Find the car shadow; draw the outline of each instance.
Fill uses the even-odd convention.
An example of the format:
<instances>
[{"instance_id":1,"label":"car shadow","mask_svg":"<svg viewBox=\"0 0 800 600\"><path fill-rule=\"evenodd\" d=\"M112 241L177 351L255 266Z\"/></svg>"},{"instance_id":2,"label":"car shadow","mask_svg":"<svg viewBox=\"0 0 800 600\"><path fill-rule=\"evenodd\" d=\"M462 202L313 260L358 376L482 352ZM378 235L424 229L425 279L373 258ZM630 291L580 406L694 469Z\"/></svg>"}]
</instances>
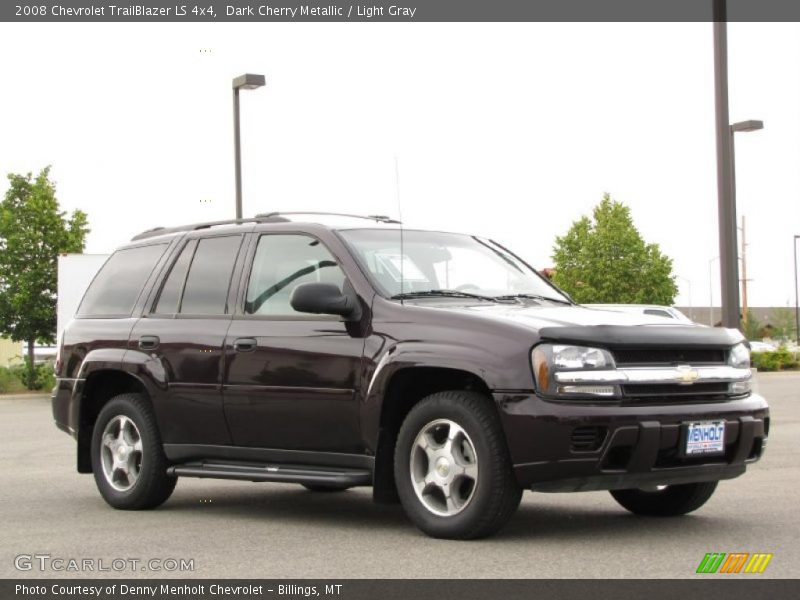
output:
<instances>
[{"instance_id":1,"label":"car shadow","mask_svg":"<svg viewBox=\"0 0 800 600\"><path fill-rule=\"evenodd\" d=\"M586 541L593 539L607 539L612 536L618 541L627 539L640 540L643 535L654 536L680 536L682 532L693 536L728 532L732 524L729 519L713 515L697 513L679 517L647 517L634 515L619 507L609 496L608 507L588 506L566 506L540 505L528 503L522 505L506 527L498 535L507 540L554 539L564 540L574 538Z\"/></svg>"},{"instance_id":2,"label":"car shadow","mask_svg":"<svg viewBox=\"0 0 800 600\"><path fill-rule=\"evenodd\" d=\"M403 535L422 535L409 520L400 505L374 504L369 488L332 493L311 492L299 486L287 485L264 489L254 485L241 488L228 486L201 490L180 490L158 511L171 512L177 517L183 513L194 516L199 509L222 519L250 520L274 519L281 523L313 524L324 528L380 531ZM728 530L731 525L729 518L699 513L680 518L639 517L621 509L609 498L608 507L588 506L555 506L551 503L538 504L526 493L526 499L506 527L491 539L517 541L578 538L585 541L594 538L640 539L643 534L676 536L684 532L692 536L717 534Z\"/></svg>"}]
</instances>

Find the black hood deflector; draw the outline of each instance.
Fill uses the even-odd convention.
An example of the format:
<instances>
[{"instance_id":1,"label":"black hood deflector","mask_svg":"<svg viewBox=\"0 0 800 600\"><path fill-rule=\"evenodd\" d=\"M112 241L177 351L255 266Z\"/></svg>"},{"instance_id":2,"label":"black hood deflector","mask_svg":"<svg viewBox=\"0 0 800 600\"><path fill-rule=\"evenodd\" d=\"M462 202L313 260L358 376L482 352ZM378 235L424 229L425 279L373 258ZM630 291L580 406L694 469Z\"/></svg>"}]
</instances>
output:
<instances>
[{"instance_id":1,"label":"black hood deflector","mask_svg":"<svg viewBox=\"0 0 800 600\"><path fill-rule=\"evenodd\" d=\"M581 326L547 327L541 329L539 333L542 341L552 341L566 343L592 344L602 346L620 346L624 345L641 346L673 346L712 347L730 347L745 340L738 330L695 326L649 325L634 326L598 325L596 326Z\"/></svg>"}]
</instances>

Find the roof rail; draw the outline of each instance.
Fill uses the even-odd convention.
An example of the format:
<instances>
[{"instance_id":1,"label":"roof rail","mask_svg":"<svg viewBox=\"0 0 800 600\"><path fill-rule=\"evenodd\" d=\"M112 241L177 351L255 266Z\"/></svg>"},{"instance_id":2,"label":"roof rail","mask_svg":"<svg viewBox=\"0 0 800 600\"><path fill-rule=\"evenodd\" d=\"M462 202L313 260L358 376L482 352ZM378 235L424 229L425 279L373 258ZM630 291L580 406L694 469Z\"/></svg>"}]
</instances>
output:
<instances>
[{"instance_id":1,"label":"roof rail","mask_svg":"<svg viewBox=\"0 0 800 600\"><path fill-rule=\"evenodd\" d=\"M382 215L370 215L366 216L340 213L316 212L272 212L268 213L262 213L250 218L235 219L205 222L167 228L158 227L147 230L133 237L130 241L136 241L162 235L197 230L216 226L249 223L280 222L288 222L287 215L335 216L364 219L389 224L401 224L401 222Z\"/></svg>"},{"instance_id":2,"label":"roof rail","mask_svg":"<svg viewBox=\"0 0 800 600\"><path fill-rule=\"evenodd\" d=\"M264 217L257 217L251 218L247 218L226 220L198 223L180 226L166 228L162 227L158 227L147 230L133 237L130 241L135 241L161 235L188 231L192 231L222 225L250 223L264 222Z\"/></svg>"},{"instance_id":3,"label":"roof rail","mask_svg":"<svg viewBox=\"0 0 800 600\"><path fill-rule=\"evenodd\" d=\"M369 220L389 224L401 224L401 221L389 217L384 215L360 215L341 213L327 212L292 211L294 212L281 212L259 213L255 218L270 219L277 219L284 216L294 215L311 216L334 216Z\"/></svg>"}]
</instances>

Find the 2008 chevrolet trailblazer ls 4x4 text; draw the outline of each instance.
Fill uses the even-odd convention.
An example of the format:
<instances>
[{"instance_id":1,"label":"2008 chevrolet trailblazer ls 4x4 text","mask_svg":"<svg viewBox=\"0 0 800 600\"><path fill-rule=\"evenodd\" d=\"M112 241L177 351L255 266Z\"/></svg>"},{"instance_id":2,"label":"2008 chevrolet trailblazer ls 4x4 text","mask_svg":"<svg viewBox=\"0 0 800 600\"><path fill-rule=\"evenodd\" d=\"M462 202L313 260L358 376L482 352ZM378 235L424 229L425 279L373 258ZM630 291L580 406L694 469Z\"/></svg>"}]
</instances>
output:
<instances>
[{"instance_id":1,"label":"2008 chevrolet trailblazer ls 4x4 text","mask_svg":"<svg viewBox=\"0 0 800 600\"><path fill-rule=\"evenodd\" d=\"M375 223L333 227L273 212L250 219L147 231L114 253L96 276L61 341L52 409L57 425L77 439L77 471L93 474L103 498L116 509L144 509L158 506L170 496L180 476L297 483L317 492L372 485L376 501L399 501L418 528L438 538L476 538L496 532L515 512L524 489L555 492L606 489L626 509L642 515L681 515L697 509L710 498L719 480L737 477L762 455L770 426L767 402L751 391L749 350L739 331L673 324L657 317L631 315L580 307L496 241L472 236L398 228L386 217L370 217Z\"/></svg>"}]
</instances>

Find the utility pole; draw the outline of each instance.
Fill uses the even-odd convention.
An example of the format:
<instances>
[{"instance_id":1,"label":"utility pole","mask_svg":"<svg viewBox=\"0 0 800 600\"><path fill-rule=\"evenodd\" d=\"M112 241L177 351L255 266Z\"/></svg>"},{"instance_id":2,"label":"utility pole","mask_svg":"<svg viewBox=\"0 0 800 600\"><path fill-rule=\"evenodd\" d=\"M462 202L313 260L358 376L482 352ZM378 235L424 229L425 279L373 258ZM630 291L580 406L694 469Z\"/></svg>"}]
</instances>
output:
<instances>
[{"instance_id":1,"label":"utility pole","mask_svg":"<svg viewBox=\"0 0 800 600\"><path fill-rule=\"evenodd\" d=\"M800 347L800 292L798 292L798 272L797 249L797 242L800 237L800 235L794 235L793 243L794 259L795 292L795 322L796 328L795 332L796 342Z\"/></svg>"},{"instance_id":2,"label":"utility pole","mask_svg":"<svg viewBox=\"0 0 800 600\"><path fill-rule=\"evenodd\" d=\"M742 272L742 319L744 327L746 327L748 323L748 303L747 286L748 282L747 273L746 242L745 215L742 216L741 235L741 250Z\"/></svg>"}]
</instances>

